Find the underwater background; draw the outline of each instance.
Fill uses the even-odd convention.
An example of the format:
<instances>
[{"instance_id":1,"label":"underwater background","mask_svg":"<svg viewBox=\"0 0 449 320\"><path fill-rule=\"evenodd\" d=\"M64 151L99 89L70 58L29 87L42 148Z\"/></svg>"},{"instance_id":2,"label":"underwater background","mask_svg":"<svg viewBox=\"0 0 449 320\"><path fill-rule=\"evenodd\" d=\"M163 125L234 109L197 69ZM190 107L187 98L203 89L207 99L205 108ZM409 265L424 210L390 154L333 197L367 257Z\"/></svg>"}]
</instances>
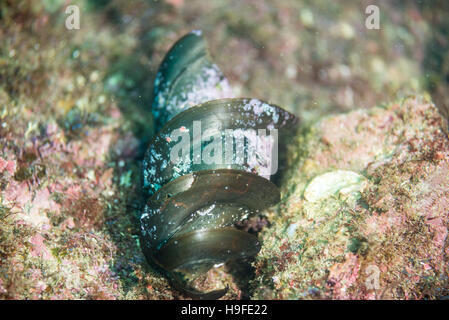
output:
<instances>
[{"instance_id":1,"label":"underwater background","mask_svg":"<svg viewBox=\"0 0 449 320\"><path fill-rule=\"evenodd\" d=\"M231 84L235 96L255 97L280 106L301 118L302 128L288 152L289 165L283 179L280 204L240 227L260 235L262 250L252 263L215 268L196 281L205 291L230 285L225 299L439 299L448 297L449 147L447 124L449 106L449 4L444 1L270 1L260 0L232 1L168 0L164 1L86 0L73 1L57 0L31 1L1 0L0 13L0 299L184 299L183 295L170 287L165 277L146 263L139 240L139 219L145 199L142 192L141 161L154 131L151 109L153 83L162 57L177 39L192 30L201 30L213 58ZM80 29L69 30L66 25L68 5L80 8ZM367 6L377 5L380 13L379 29L366 28Z\"/></svg>"}]
</instances>

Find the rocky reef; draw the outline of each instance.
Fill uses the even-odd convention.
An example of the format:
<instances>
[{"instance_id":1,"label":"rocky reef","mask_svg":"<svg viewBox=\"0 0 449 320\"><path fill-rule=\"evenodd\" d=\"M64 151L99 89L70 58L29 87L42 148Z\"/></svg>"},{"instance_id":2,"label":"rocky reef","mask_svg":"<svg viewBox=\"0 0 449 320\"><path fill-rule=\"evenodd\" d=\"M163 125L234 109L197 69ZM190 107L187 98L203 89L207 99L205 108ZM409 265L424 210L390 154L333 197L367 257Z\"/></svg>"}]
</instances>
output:
<instances>
[{"instance_id":1,"label":"rocky reef","mask_svg":"<svg viewBox=\"0 0 449 320\"><path fill-rule=\"evenodd\" d=\"M288 173L284 190L284 203L268 215L272 226L263 230L262 237L264 244L255 264L256 272L254 298L281 299L319 298L326 299L415 299L447 297L449 293L448 264L449 244L447 236L449 217L449 143L446 123L433 105L422 98L411 97L383 107L324 118L298 137L297 143L301 151L295 150L294 162Z\"/></svg>"},{"instance_id":2,"label":"rocky reef","mask_svg":"<svg viewBox=\"0 0 449 320\"><path fill-rule=\"evenodd\" d=\"M202 29L218 65L234 86L234 96L253 96L279 105L302 118L304 126L288 150L288 166L282 174L282 203L241 227L257 233L264 244L256 260L245 266L222 266L198 279L198 287L205 291L230 285L226 298L313 299L437 299L449 296L447 235L449 194L447 119L449 51L446 2L433 1L425 4L385 2L379 4L382 15L381 30L366 30L364 8L352 1L283 1L274 6L271 1L190 1L174 0L160 1L90 0L70 1L81 8L80 30L66 30L66 0L27 1L0 1L0 299L168 299L186 298L171 288L163 276L147 264L140 247L138 218L143 208L141 161L154 131L150 107L155 74L165 52L178 37L194 29Z\"/></svg>"}]
</instances>

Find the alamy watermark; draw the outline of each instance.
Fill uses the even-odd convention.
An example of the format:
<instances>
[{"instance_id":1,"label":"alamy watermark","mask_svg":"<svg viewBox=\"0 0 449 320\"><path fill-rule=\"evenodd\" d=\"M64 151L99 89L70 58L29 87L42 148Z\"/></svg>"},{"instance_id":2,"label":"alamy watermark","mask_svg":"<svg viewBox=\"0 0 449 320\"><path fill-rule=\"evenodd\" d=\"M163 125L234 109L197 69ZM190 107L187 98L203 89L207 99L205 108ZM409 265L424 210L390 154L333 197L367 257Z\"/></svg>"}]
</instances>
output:
<instances>
[{"instance_id":1,"label":"alamy watermark","mask_svg":"<svg viewBox=\"0 0 449 320\"><path fill-rule=\"evenodd\" d=\"M166 141L173 144L170 151L170 160L173 164L180 165L185 164L189 165L193 164L218 165L234 165L245 166L253 169L262 176L267 176L275 174L278 169L278 129L260 129L256 130L252 129L228 129L222 130L210 126L204 131L202 131L201 121L193 121L192 130L182 127L172 131L168 137L167 135Z\"/></svg>"},{"instance_id":2,"label":"alamy watermark","mask_svg":"<svg viewBox=\"0 0 449 320\"><path fill-rule=\"evenodd\" d=\"M379 30L380 28L380 11L378 6L374 5L368 5L365 10L365 14L369 15L365 18L365 26L366 28L371 30L372 29Z\"/></svg>"},{"instance_id":3,"label":"alamy watermark","mask_svg":"<svg viewBox=\"0 0 449 320\"><path fill-rule=\"evenodd\" d=\"M365 270L365 275L366 273L367 277L365 281L365 285L368 290L376 290L380 289L380 285L379 281L380 275L380 269L375 265L369 265Z\"/></svg>"},{"instance_id":4,"label":"alamy watermark","mask_svg":"<svg viewBox=\"0 0 449 320\"><path fill-rule=\"evenodd\" d=\"M66 7L65 13L69 15L67 16L65 21L65 25L68 30L79 30L80 28L80 10L78 6L76 5L70 5Z\"/></svg>"},{"instance_id":5,"label":"alamy watermark","mask_svg":"<svg viewBox=\"0 0 449 320\"><path fill-rule=\"evenodd\" d=\"M372 29L379 30L380 28L380 8L376 5L368 5L365 9L365 14L369 15L365 18L365 28L372 30ZM80 8L76 5L70 5L66 7L65 12L68 16L67 16L65 21L65 25L68 30L80 30Z\"/></svg>"}]
</instances>

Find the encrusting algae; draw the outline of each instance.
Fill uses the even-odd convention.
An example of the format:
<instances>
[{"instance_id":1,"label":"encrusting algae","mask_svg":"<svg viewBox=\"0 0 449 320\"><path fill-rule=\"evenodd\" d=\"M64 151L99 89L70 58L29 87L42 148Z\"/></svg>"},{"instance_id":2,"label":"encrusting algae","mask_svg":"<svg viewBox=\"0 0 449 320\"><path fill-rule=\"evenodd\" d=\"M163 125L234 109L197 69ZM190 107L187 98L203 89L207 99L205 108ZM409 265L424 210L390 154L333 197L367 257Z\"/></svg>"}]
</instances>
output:
<instances>
[{"instance_id":1,"label":"encrusting algae","mask_svg":"<svg viewBox=\"0 0 449 320\"><path fill-rule=\"evenodd\" d=\"M369 111L357 111L324 119L312 127L308 135L299 137L306 150L292 167L283 192L289 197L269 216L272 227L262 231L261 238L264 244L256 262L256 277L253 282L255 299L405 299L442 298L449 294L447 229L449 218L449 144L445 121L439 114L434 105L421 98L412 97L383 108L374 108Z\"/></svg>"},{"instance_id":2,"label":"encrusting algae","mask_svg":"<svg viewBox=\"0 0 449 320\"><path fill-rule=\"evenodd\" d=\"M222 1L134 1L135 7L124 0L100 1L70 1L81 8L81 29L68 31L65 27L65 1L17 1L0 1L0 299L184 299L161 274L147 264L140 247L138 218L142 210L141 162L154 130L150 107L157 68L169 46L190 29L203 29L216 62L233 85L233 96L250 96L278 104L305 120L304 129L288 149L289 168L282 176L282 203L241 227L259 233L262 249L252 268L227 272L226 266L212 269L194 285L204 292L230 286L223 299L254 298L299 299L345 298L376 299L448 298L448 144L446 124L428 98L427 89L440 112L446 115L448 103L447 11L426 2L402 4L399 9L388 2L379 3L382 14L382 30L359 28L366 15L355 2L343 2L286 0L273 6L272 1L260 0L257 6L245 1L233 0L225 7ZM417 97L396 100L415 92ZM314 190L325 190L325 198Z\"/></svg>"}]
</instances>

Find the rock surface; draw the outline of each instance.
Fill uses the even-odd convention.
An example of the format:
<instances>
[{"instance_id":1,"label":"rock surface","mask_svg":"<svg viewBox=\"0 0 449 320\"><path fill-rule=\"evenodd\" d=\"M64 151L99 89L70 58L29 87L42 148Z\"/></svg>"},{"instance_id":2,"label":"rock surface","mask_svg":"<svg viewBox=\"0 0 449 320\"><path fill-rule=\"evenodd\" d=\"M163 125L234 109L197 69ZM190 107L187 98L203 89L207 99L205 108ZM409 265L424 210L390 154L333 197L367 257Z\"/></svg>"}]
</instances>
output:
<instances>
[{"instance_id":1,"label":"rock surface","mask_svg":"<svg viewBox=\"0 0 449 320\"><path fill-rule=\"evenodd\" d=\"M347 114L325 118L298 138L297 142L302 150L287 173L283 191L284 202L268 216L272 226L263 230L261 237L264 244L255 264L256 274L253 299L299 299L303 298L344 299L407 299L440 298L449 296L449 240L447 236L449 220L449 143L446 124L434 106L420 98L409 98L382 108L374 108L369 111L354 111Z\"/></svg>"},{"instance_id":2,"label":"rock surface","mask_svg":"<svg viewBox=\"0 0 449 320\"><path fill-rule=\"evenodd\" d=\"M138 219L142 206L140 161L154 130L150 109L155 72L165 53L178 38L193 29L202 29L213 57L239 96L250 96L276 103L303 118L306 127L291 150L290 167L283 188L284 202L267 216L243 227L257 233L264 226L261 236L265 244L255 264L255 278L248 284L245 267L216 268L197 282L205 290L231 285L226 298L411 298L447 296L447 139L441 129L443 124L434 107L416 98L367 111L372 107L413 92L432 97L441 111L448 110L448 11L430 2L401 4L398 8L386 1L379 3L382 19L380 31L363 28L366 15L358 2L303 1L238 0L222 1L188 0L153 1L141 0L114 0L106 1L72 0L81 10L81 29L68 31L65 26L67 0L0 1L0 299L170 299L183 297L169 286L167 280L147 264L140 249ZM368 290L367 277L374 287L378 272L380 289ZM359 109L342 115L327 115ZM318 125L310 125L325 116Z\"/></svg>"}]
</instances>

